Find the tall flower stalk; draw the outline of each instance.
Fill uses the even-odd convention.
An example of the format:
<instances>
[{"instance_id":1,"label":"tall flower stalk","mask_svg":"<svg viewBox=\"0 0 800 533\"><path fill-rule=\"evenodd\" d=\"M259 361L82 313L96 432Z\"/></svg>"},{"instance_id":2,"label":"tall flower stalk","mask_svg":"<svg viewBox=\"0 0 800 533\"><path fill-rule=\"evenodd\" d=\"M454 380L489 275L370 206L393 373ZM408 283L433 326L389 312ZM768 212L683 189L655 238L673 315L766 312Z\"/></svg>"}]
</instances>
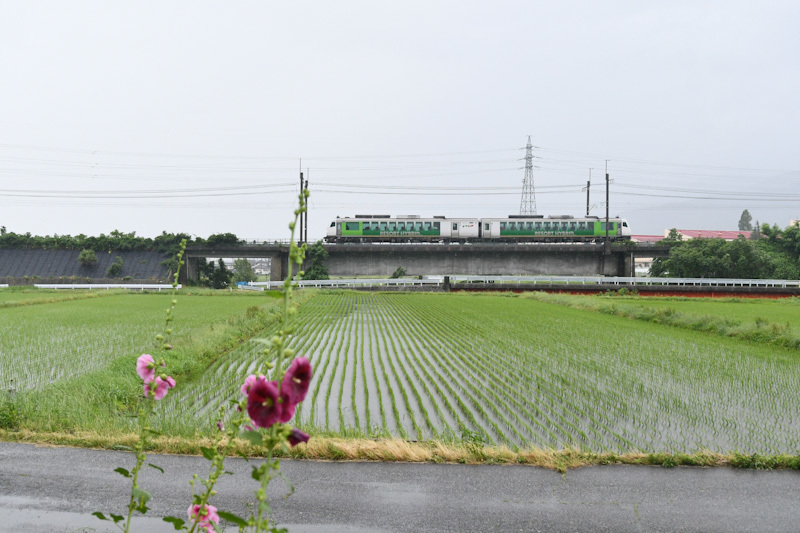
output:
<instances>
[{"instance_id":1,"label":"tall flower stalk","mask_svg":"<svg viewBox=\"0 0 800 533\"><path fill-rule=\"evenodd\" d=\"M151 497L150 493L139 486L139 475L147 459L146 450L148 437L157 433L152 427L150 422L155 403L163 398L176 384L175 380L166 374L166 362L162 353L172 349L170 342L172 331L173 312L177 303L176 297L180 267L184 264L183 258L186 246L186 240L182 239L177 257L178 267L174 275L171 305L166 311L163 331L155 336L155 352L159 354L158 359L150 354L142 354L137 360L136 371L143 381L143 397L138 410L138 420L139 438L133 451L136 457L136 463L131 472L121 467L114 470L131 481L131 491L126 516L111 514L107 517L101 512L91 513L101 520L110 520L125 533L130 531L134 510L144 514L149 510L147 504ZM146 464L164 473L163 469L150 463Z\"/></svg>"}]
</instances>

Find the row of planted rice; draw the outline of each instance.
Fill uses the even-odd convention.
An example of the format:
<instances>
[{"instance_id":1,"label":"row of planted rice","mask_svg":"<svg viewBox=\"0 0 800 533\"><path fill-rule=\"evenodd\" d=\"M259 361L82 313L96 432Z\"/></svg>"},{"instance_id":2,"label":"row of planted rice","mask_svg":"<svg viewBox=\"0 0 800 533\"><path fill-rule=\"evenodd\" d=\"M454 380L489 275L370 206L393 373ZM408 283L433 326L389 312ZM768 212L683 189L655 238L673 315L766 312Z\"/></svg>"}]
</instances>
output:
<instances>
[{"instance_id":1,"label":"row of planted rice","mask_svg":"<svg viewBox=\"0 0 800 533\"><path fill-rule=\"evenodd\" d=\"M795 452L800 444L800 422L797 418L800 362L794 352L515 297L494 296L419 294L321 293L299 308L299 325L291 346L311 359L315 372L308 398L297 413L297 423L309 430L351 435L392 435L412 440L482 438L487 442L560 448L568 445L593 450L695 451L701 449L769 453ZM185 386L160 406L174 425L213 424L221 407L236 395L244 377L263 368L258 343L252 342L221 358L203 379Z\"/></svg>"}]
</instances>

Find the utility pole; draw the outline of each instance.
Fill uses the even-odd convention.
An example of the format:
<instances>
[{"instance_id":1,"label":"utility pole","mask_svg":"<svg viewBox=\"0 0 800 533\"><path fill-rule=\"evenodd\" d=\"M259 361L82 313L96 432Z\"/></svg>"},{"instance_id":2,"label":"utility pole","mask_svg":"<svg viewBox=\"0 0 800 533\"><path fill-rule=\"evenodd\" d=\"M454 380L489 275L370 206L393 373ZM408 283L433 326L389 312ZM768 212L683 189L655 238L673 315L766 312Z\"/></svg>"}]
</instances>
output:
<instances>
[{"instance_id":1,"label":"utility pole","mask_svg":"<svg viewBox=\"0 0 800 533\"><path fill-rule=\"evenodd\" d=\"M304 218L302 213L300 213L299 221L300 223L298 240L298 244L302 244L303 240L303 226ZM300 171L300 194L302 194L304 187L304 180L303 173L304 172Z\"/></svg>"},{"instance_id":2,"label":"utility pole","mask_svg":"<svg viewBox=\"0 0 800 533\"><path fill-rule=\"evenodd\" d=\"M609 227L609 185L610 183L608 169L608 159L605 162L606 200L606 206L605 229L605 233L604 254L609 256L610 252Z\"/></svg>"},{"instance_id":3,"label":"utility pole","mask_svg":"<svg viewBox=\"0 0 800 533\"><path fill-rule=\"evenodd\" d=\"M533 161L531 136L528 136L528 142L526 148L526 163L520 207L520 215L536 215L536 205L533 174Z\"/></svg>"},{"instance_id":4,"label":"utility pole","mask_svg":"<svg viewBox=\"0 0 800 533\"><path fill-rule=\"evenodd\" d=\"M592 168L589 168L589 179L586 186L583 190L585 190L587 194L586 199L586 217L588 217L590 212L590 194L591 174Z\"/></svg>"},{"instance_id":5,"label":"utility pole","mask_svg":"<svg viewBox=\"0 0 800 533\"><path fill-rule=\"evenodd\" d=\"M308 231L308 197L306 194L305 198L306 206L305 212L301 216L305 217L305 231L303 239L303 242L308 243L308 237L307 235ZM305 181L305 190L308 190L310 172L307 167L306 175L307 177Z\"/></svg>"}]
</instances>

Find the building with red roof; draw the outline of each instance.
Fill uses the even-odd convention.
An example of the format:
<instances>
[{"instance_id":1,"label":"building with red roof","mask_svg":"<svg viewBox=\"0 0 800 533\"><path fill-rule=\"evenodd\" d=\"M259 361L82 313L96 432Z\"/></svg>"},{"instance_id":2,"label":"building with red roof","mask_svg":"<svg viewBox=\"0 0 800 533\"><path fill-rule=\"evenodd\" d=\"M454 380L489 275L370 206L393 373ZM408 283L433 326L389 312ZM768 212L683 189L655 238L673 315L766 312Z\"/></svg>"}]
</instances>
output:
<instances>
[{"instance_id":1,"label":"building with red roof","mask_svg":"<svg viewBox=\"0 0 800 533\"><path fill-rule=\"evenodd\" d=\"M720 238L729 241L735 240L741 235L746 239L750 239L751 231L735 230L736 231L716 230L688 230L678 229L676 232L684 238L682 239L706 238ZM669 235L670 230L665 230L665 237Z\"/></svg>"}]
</instances>

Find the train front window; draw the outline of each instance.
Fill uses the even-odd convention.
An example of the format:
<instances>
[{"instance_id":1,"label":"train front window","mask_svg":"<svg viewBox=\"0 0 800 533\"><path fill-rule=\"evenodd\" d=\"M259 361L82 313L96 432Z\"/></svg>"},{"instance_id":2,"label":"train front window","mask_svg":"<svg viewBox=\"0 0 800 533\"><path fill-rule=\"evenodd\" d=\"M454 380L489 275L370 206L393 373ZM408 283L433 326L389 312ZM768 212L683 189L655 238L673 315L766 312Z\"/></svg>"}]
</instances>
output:
<instances>
[{"instance_id":1,"label":"train front window","mask_svg":"<svg viewBox=\"0 0 800 533\"><path fill-rule=\"evenodd\" d=\"M330 225L330 227L335 227L335 221L332 221Z\"/></svg>"}]
</instances>

